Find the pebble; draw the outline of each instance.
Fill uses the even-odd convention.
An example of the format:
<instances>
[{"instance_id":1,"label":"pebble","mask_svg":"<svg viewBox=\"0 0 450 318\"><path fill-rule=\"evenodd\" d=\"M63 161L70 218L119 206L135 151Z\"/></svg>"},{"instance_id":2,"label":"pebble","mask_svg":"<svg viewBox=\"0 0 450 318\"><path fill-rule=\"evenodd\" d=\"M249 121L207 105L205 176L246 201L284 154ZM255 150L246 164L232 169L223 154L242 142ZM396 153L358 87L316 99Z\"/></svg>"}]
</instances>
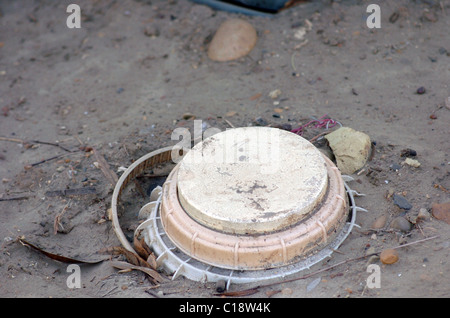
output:
<instances>
[{"instance_id":1,"label":"pebble","mask_svg":"<svg viewBox=\"0 0 450 318\"><path fill-rule=\"evenodd\" d=\"M144 30L144 32L145 36L149 37L154 38L158 37L160 35L160 31L159 30L157 27L152 25L153 26L146 26Z\"/></svg>"},{"instance_id":2,"label":"pebble","mask_svg":"<svg viewBox=\"0 0 450 318\"><path fill-rule=\"evenodd\" d=\"M422 207L419 211L417 218L417 219L424 220L430 219L431 215L428 211L427 209L423 208Z\"/></svg>"},{"instance_id":3,"label":"pebble","mask_svg":"<svg viewBox=\"0 0 450 318\"><path fill-rule=\"evenodd\" d=\"M192 120L196 118L192 113L186 112L188 113L184 113L182 116L183 119L186 120Z\"/></svg>"},{"instance_id":4,"label":"pebble","mask_svg":"<svg viewBox=\"0 0 450 318\"><path fill-rule=\"evenodd\" d=\"M406 210L410 210L412 207L412 205L402 196L395 194L394 193L393 198L394 204L398 206L400 208Z\"/></svg>"},{"instance_id":5,"label":"pebble","mask_svg":"<svg viewBox=\"0 0 450 318\"><path fill-rule=\"evenodd\" d=\"M399 258L398 253L395 249L384 249L380 254L380 259L383 264L393 264L397 262Z\"/></svg>"},{"instance_id":6,"label":"pebble","mask_svg":"<svg viewBox=\"0 0 450 318\"><path fill-rule=\"evenodd\" d=\"M366 267L371 264L375 264L377 261L378 263L379 257L380 256L374 255L370 257L369 258L366 264Z\"/></svg>"},{"instance_id":7,"label":"pebble","mask_svg":"<svg viewBox=\"0 0 450 318\"><path fill-rule=\"evenodd\" d=\"M269 97L273 99L274 99L278 98L281 94L281 90L280 89L276 89L274 90L269 93Z\"/></svg>"},{"instance_id":8,"label":"pebble","mask_svg":"<svg viewBox=\"0 0 450 318\"><path fill-rule=\"evenodd\" d=\"M383 214L375 220L372 224L371 228L374 229L381 229L385 227L387 220L387 215L385 214Z\"/></svg>"},{"instance_id":9,"label":"pebble","mask_svg":"<svg viewBox=\"0 0 450 318\"><path fill-rule=\"evenodd\" d=\"M342 174L352 174L363 167L368 159L371 151L371 145L370 137L366 134L348 127L342 127L325 136L326 139L335 156L337 165Z\"/></svg>"},{"instance_id":10,"label":"pebble","mask_svg":"<svg viewBox=\"0 0 450 318\"><path fill-rule=\"evenodd\" d=\"M257 117L253 122L255 126L267 126L268 124L268 122L266 120L261 117Z\"/></svg>"},{"instance_id":11,"label":"pebble","mask_svg":"<svg viewBox=\"0 0 450 318\"><path fill-rule=\"evenodd\" d=\"M432 206L432 214L435 218L443 221L449 224L450 224L450 201L448 202L440 204L438 203L433 203Z\"/></svg>"},{"instance_id":12,"label":"pebble","mask_svg":"<svg viewBox=\"0 0 450 318\"><path fill-rule=\"evenodd\" d=\"M417 95L418 94L420 94L420 95L425 93L426 91L426 89L422 86L420 87L416 90Z\"/></svg>"},{"instance_id":13,"label":"pebble","mask_svg":"<svg viewBox=\"0 0 450 318\"><path fill-rule=\"evenodd\" d=\"M281 292L282 294L286 296L287 295L292 295L293 291L291 288L284 288Z\"/></svg>"},{"instance_id":14,"label":"pebble","mask_svg":"<svg viewBox=\"0 0 450 318\"><path fill-rule=\"evenodd\" d=\"M421 163L417 160L409 158L406 158L403 162L403 163L416 168L420 167Z\"/></svg>"},{"instance_id":15,"label":"pebble","mask_svg":"<svg viewBox=\"0 0 450 318\"><path fill-rule=\"evenodd\" d=\"M241 19L230 19L221 24L212 39L208 49L208 56L211 60L223 62L238 59L248 54L255 47L257 40L257 33L253 26L249 23Z\"/></svg>"},{"instance_id":16,"label":"pebble","mask_svg":"<svg viewBox=\"0 0 450 318\"><path fill-rule=\"evenodd\" d=\"M401 150L401 157L413 157L417 156L417 152L415 150L408 148L406 149Z\"/></svg>"},{"instance_id":17,"label":"pebble","mask_svg":"<svg viewBox=\"0 0 450 318\"><path fill-rule=\"evenodd\" d=\"M286 123L279 125L275 126L275 127L283 130L290 131L292 130L292 125L287 123Z\"/></svg>"},{"instance_id":18,"label":"pebble","mask_svg":"<svg viewBox=\"0 0 450 318\"><path fill-rule=\"evenodd\" d=\"M390 224L390 228L399 230L403 232L408 232L411 230L412 224L405 218L401 216L394 218Z\"/></svg>"},{"instance_id":19,"label":"pebble","mask_svg":"<svg viewBox=\"0 0 450 318\"><path fill-rule=\"evenodd\" d=\"M390 168L395 171L396 171L400 170L402 166L398 164L394 163L390 165Z\"/></svg>"}]
</instances>

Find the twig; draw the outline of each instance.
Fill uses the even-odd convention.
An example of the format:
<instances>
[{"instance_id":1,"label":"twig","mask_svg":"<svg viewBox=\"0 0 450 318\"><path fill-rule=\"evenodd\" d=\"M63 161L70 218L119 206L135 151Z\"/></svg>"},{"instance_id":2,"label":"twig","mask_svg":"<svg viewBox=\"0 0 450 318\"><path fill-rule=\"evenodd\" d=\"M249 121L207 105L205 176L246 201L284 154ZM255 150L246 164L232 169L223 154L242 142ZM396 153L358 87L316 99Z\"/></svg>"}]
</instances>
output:
<instances>
[{"instance_id":1,"label":"twig","mask_svg":"<svg viewBox=\"0 0 450 318\"><path fill-rule=\"evenodd\" d=\"M58 231L58 226L61 226L62 229L64 230L64 229L60 221L60 220L62 216L66 210L71 201L70 199L69 201L65 206L61 212L57 215L56 216L54 220L54 235L56 235Z\"/></svg>"},{"instance_id":2,"label":"twig","mask_svg":"<svg viewBox=\"0 0 450 318\"><path fill-rule=\"evenodd\" d=\"M49 145L53 146L58 147L63 150L67 152L73 152L73 151L66 148L56 143L47 142L43 141L35 140L33 140L29 142L34 143L40 144Z\"/></svg>"},{"instance_id":3,"label":"twig","mask_svg":"<svg viewBox=\"0 0 450 318\"><path fill-rule=\"evenodd\" d=\"M33 163L28 165L25 165L24 169L29 169L33 167L52 160L59 158L75 153L79 152L81 150L76 150L74 151L73 151L68 154L62 154L45 159L38 162Z\"/></svg>"},{"instance_id":4,"label":"twig","mask_svg":"<svg viewBox=\"0 0 450 318\"><path fill-rule=\"evenodd\" d=\"M8 201L23 200L30 198L30 196L21 196L21 197L5 198L0 198L0 201Z\"/></svg>"},{"instance_id":5,"label":"twig","mask_svg":"<svg viewBox=\"0 0 450 318\"><path fill-rule=\"evenodd\" d=\"M82 195L95 194L96 192L96 188L94 187L85 187L83 188L68 189L49 191L45 192L45 196L49 197L64 196L73 196Z\"/></svg>"},{"instance_id":6,"label":"twig","mask_svg":"<svg viewBox=\"0 0 450 318\"><path fill-rule=\"evenodd\" d=\"M309 140L311 143L312 143L318 139L319 138L325 135L329 134L329 132L323 132L319 134Z\"/></svg>"},{"instance_id":7,"label":"twig","mask_svg":"<svg viewBox=\"0 0 450 318\"><path fill-rule=\"evenodd\" d=\"M118 179L117 174L116 176L115 172L110 169L109 165L104 158L97 150L93 148L93 151L99 165L99 167L105 176L108 180L113 186L117 183Z\"/></svg>"},{"instance_id":8,"label":"twig","mask_svg":"<svg viewBox=\"0 0 450 318\"><path fill-rule=\"evenodd\" d=\"M397 249L412 245L414 245L420 243L437 238L438 237L440 236L438 235L437 235L423 239L408 243L400 245L396 247L391 248L393 249Z\"/></svg>"},{"instance_id":9,"label":"twig","mask_svg":"<svg viewBox=\"0 0 450 318\"><path fill-rule=\"evenodd\" d=\"M295 58L296 53L295 50L291 57L291 65L294 71L295 74L297 71L297 69L296 69L294 60Z\"/></svg>"},{"instance_id":10,"label":"twig","mask_svg":"<svg viewBox=\"0 0 450 318\"><path fill-rule=\"evenodd\" d=\"M27 165L26 164L25 169L29 169L30 168L46 162L59 158L65 155L63 154L59 154L61 155L54 156L40 161L35 163L29 164L31 165Z\"/></svg>"},{"instance_id":11,"label":"twig","mask_svg":"<svg viewBox=\"0 0 450 318\"><path fill-rule=\"evenodd\" d=\"M225 118L222 119L227 123L227 124L233 128L235 128L235 127L230 121Z\"/></svg>"},{"instance_id":12,"label":"twig","mask_svg":"<svg viewBox=\"0 0 450 318\"><path fill-rule=\"evenodd\" d=\"M58 147L65 151L70 152L74 152L56 143L53 143L44 141L34 140L28 141L21 139L15 138L1 137L0 135L0 141L7 141L25 144L31 143L38 144L50 145L53 146Z\"/></svg>"},{"instance_id":13,"label":"twig","mask_svg":"<svg viewBox=\"0 0 450 318\"><path fill-rule=\"evenodd\" d=\"M0 136L0 141L7 141L20 143L24 143L24 141L20 139L13 138L3 137Z\"/></svg>"}]
</instances>

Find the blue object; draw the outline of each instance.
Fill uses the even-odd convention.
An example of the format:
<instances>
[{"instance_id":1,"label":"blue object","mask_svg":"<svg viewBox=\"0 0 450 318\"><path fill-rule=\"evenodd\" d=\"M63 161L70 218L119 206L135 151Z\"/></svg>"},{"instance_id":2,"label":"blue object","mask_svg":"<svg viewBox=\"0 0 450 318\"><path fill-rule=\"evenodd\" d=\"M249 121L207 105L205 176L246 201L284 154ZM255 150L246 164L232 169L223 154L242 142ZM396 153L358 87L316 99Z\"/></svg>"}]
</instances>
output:
<instances>
[{"instance_id":1,"label":"blue object","mask_svg":"<svg viewBox=\"0 0 450 318\"><path fill-rule=\"evenodd\" d=\"M248 15L267 16L273 16L277 11L283 7L288 0L239 0L231 1L209 0L190 0L196 3L201 4L207 5L217 10L221 10L236 13L240 13Z\"/></svg>"}]
</instances>

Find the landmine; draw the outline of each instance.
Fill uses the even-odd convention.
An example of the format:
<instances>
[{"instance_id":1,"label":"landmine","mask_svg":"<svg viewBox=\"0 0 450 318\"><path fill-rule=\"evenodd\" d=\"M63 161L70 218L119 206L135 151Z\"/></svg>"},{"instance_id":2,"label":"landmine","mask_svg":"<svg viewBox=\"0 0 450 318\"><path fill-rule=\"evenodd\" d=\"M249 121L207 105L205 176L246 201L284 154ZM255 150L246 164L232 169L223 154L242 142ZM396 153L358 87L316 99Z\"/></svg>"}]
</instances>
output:
<instances>
[{"instance_id":1,"label":"landmine","mask_svg":"<svg viewBox=\"0 0 450 318\"><path fill-rule=\"evenodd\" d=\"M336 166L307 140L293 133L269 127L246 127L227 130L214 135L195 145L171 171L162 188L153 190L151 202L141 208L140 214L149 215L148 219L139 226L136 232L144 229L144 235L147 243L157 256L157 263L175 279L181 275L200 281L227 281L227 288L230 283L244 283L284 277L309 267L332 254L346 238L355 224L356 211L365 210L354 205L354 196L359 194L348 187L344 180L351 181L351 177L341 175ZM130 166L120 178L113 195L113 212L117 207L117 203L125 184L144 170L158 163L167 162L173 149L167 147L145 156ZM117 234L121 235L118 219L113 217ZM124 243L125 247L132 250L131 246Z\"/></svg>"},{"instance_id":2,"label":"landmine","mask_svg":"<svg viewBox=\"0 0 450 318\"><path fill-rule=\"evenodd\" d=\"M178 247L192 257L214 266L242 270L271 268L290 264L300 257L328 242L344 225L348 212L344 185L338 169L309 142L300 136L278 129L263 127L244 127L219 133L196 145L172 171L163 187L161 206L162 223L167 234Z\"/></svg>"}]
</instances>

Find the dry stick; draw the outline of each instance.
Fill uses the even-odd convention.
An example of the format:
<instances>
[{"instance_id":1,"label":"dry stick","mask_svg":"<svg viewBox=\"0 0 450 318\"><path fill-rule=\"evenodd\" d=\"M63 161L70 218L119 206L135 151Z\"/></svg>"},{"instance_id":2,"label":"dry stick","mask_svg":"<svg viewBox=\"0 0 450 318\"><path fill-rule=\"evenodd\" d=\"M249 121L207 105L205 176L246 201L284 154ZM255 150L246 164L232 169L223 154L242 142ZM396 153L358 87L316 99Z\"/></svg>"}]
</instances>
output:
<instances>
[{"instance_id":1,"label":"dry stick","mask_svg":"<svg viewBox=\"0 0 450 318\"><path fill-rule=\"evenodd\" d=\"M12 201L21 200L25 200L31 197L29 196L21 196L21 197L5 198L0 198L0 201Z\"/></svg>"},{"instance_id":2,"label":"dry stick","mask_svg":"<svg viewBox=\"0 0 450 318\"><path fill-rule=\"evenodd\" d=\"M31 143L40 144L49 145L61 148L63 150L69 152L74 152L56 143L47 142L43 141L35 140L28 141L16 138L1 137L0 135L0 141L7 141L25 144L27 143Z\"/></svg>"},{"instance_id":3,"label":"dry stick","mask_svg":"<svg viewBox=\"0 0 450 318\"><path fill-rule=\"evenodd\" d=\"M60 221L62 216L65 212L68 206L71 202L71 200L69 200L67 204L64 207L61 212L57 215L56 216L54 220L54 235L56 235L58 231L58 226L61 226L62 229L64 230L64 229Z\"/></svg>"},{"instance_id":4,"label":"dry stick","mask_svg":"<svg viewBox=\"0 0 450 318\"><path fill-rule=\"evenodd\" d=\"M79 152L79 150L75 150L75 151L70 152L70 154L62 154L58 155L42 160L38 162L33 163L25 166L25 169L30 169L30 168L41 164L55 159L59 158L75 153Z\"/></svg>"},{"instance_id":5,"label":"dry stick","mask_svg":"<svg viewBox=\"0 0 450 318\"><path fill-rule=\"evenodd\" d=\"M312 143L318 139L319 138L330 133L331 132L323 132L319 134L309 140L311 143Z\"/></svg>"},{"instance_id":6,"label":"dry stick","mask_svg":"<svg viewBox=\"0 0 450 318\"><path fill-rule=\"evenodd\" d=\"M113 186L117 183L118 179L118 177L116 173L110 169L110 167L103 156L94 148L93 149L94 155L99 165L99 167L105 176L108 180Z\"/></svg>"},{"instance_id":7,"label":"dry stick","mask_svg":"<svg viewBox=\"0 0 450 318\"><path fill-rule=\"evenodd\" d=\"M317 271L303 276L298 278L294 278L286 280L280 282L276 282L258 286L244 290L238 291L243 293L247 292L256 291L261 288L269 287L280 284L292 282L294 281L306 279L317 274L324 272L349 262L355 261L363 259L367 257L373 256L381 253L381 251L375 252L370 254L350 259L345 260L325 268L321 269ZM420 243L437 238L440 235L436 235L431 237L420 240L405 244L392 248L393 249L397 249L416 244Z\"/></svg>"}]
</instances>

